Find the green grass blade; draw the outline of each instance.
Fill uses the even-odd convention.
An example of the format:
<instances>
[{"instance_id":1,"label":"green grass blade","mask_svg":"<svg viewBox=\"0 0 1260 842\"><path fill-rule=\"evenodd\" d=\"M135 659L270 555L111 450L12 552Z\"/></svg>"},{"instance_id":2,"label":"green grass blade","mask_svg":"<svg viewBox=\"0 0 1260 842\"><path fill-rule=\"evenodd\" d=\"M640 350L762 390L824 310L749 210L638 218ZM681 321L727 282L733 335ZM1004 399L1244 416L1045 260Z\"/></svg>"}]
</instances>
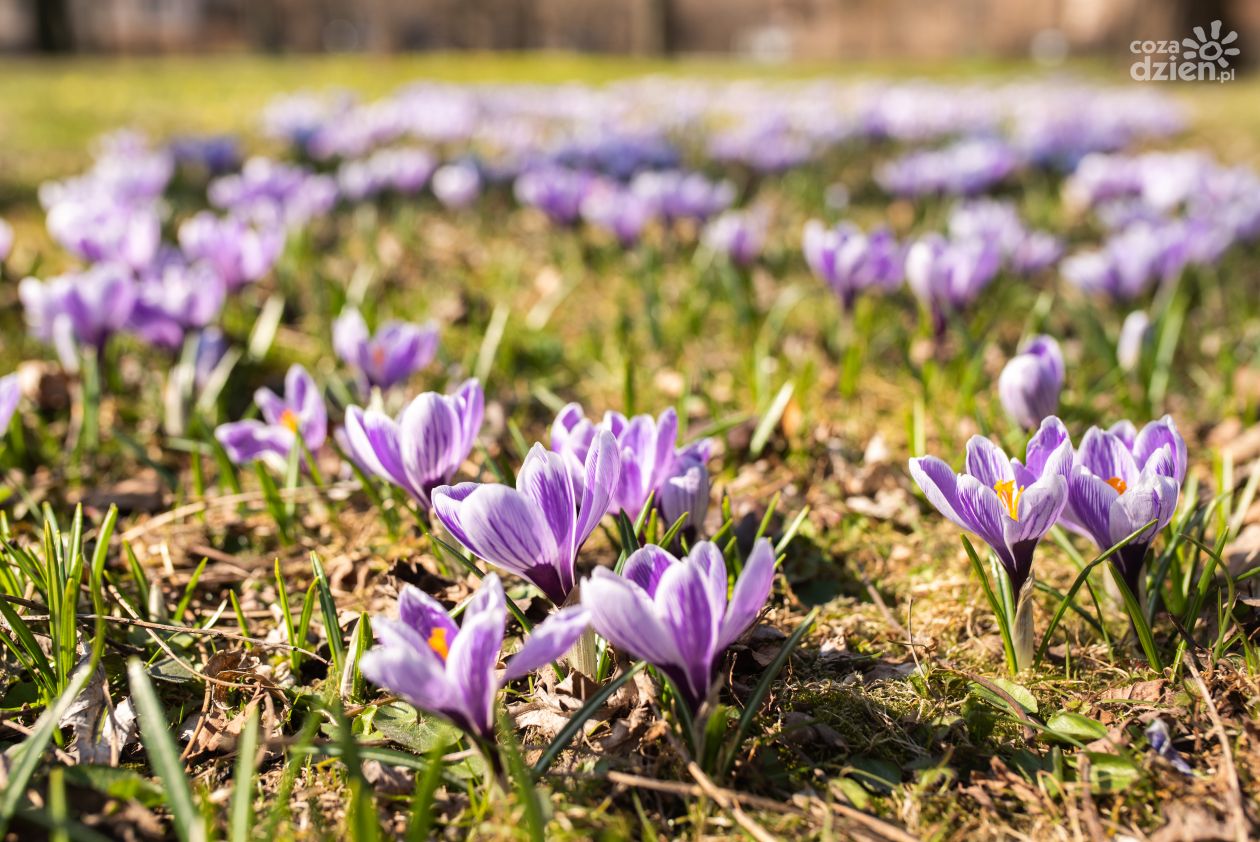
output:
<instances>
[{"instance_id":1,"label":"green grass blade","mask_svg":"<svg viewBox=\"0 0 1260 842\"><path fill-rule=\"evenodd\" d=\"M190 783L183 766L164 711L142 662L132 657L127 666L129 682L138 713L143 744L151 766L162 783L177 835L184 842L205 842L206 832L202 817L195 804Z\"/></svg>"},{"instance_id":2,"label":"green grass blade","mask_svg":"<svg viewBox=\"0 0 1260 842\"><path fill-rule=\"evenodd\" d=\"M257 752L259 737L259 708L253 705L241 733L237 747L238 755L235 769L229 815L229 839L233 842L250 842L254 815L253 806Z\"/></svg>"}]
</instances>

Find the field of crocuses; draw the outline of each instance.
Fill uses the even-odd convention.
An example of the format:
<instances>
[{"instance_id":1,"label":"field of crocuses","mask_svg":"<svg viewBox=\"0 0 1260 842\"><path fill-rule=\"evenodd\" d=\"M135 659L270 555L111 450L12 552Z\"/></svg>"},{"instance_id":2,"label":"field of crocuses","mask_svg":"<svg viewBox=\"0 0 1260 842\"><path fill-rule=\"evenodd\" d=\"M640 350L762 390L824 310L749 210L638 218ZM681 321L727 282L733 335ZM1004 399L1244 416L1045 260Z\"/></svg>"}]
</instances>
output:
<instances>
[{"instance_id":1,"label":"field of crocuses","mask_svg":"<svg viewBox=\"0 0 1260 842\"><path fill-rule=\"evenodd\" d=\"M1200 109L1195 87L1115 85L1100 77L911 79L669 72L590 82L529 83L528 59L495 83L412 78L349 88L283 82L259 109L193 98L158 106L161 83L136 74L133 117L67 152L75 130L44 70L12 68L50 96L45 124L1 129L0 260L0 839L941 839L1250 839L1260 832L1260 154L1253 136ZM170 123L204 108L224 125Z\"/></svg>"}]
</instances>

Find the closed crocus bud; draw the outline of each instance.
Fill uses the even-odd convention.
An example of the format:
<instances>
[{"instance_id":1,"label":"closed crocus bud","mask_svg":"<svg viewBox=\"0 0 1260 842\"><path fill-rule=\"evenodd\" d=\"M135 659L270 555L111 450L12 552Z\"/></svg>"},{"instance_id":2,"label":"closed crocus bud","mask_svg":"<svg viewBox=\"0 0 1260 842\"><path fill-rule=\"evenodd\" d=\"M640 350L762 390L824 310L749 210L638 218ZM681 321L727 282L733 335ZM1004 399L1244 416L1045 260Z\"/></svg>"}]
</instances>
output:
<instances>
[{"instance_id":1,"label":"closed crocus bud","mask_svg":"<svg viewBox=\"0 0 1260 842\"><path fill-rule=\"evenodd\" d=\"M690 544L702 531L710 500L710 480L707 468L699 459L688 458L680 460L674 472L661 487L659 505L666 527L671 526L686 513L687 519L681 531Z\"/></svg>"},{"instance_id":2,"label":"closed crocus bud","mask_svg":"<svg viewBox=\"0 0 1260 842\"><path fill-rule=\"evenodd\" d=\"M1143 310L1137 310L1130 313L1125 319L1121 329L1116 351L1117 361L1121 368L1126 371L1133 371L1138 365L1141 359L1143 348L1148 338L1151 326L1149 318Z\"/></svg>"},{"instance_id":3,"label":"closed crocus bud","mask_svg":"<svg viewBox=\"0 0 1260 842\"><path fill-rule=\"evenodd\" d=\"M1003 407L1012 420L1028 431L1037 428L1043 419L1056 414L1064 377L1064 364L1058 342L1049 336L1036 336L1027 342L1016 356L1009 361L999 377L998 392Z\"/></svg>"},{"instance_id":4,"label":"closed crocus bud","mask_svg":"<svg viewBox=\"0 0 1260 842\"><path fill-rule=\"evenodd\" d=\"M431 189L439 201L448 208L457 209L469 207L478 197L482 188L482 181L480 173L476 165L470 162L458 162L442 166L434 172L431 182Z\"/></svg>"}]
</instances>

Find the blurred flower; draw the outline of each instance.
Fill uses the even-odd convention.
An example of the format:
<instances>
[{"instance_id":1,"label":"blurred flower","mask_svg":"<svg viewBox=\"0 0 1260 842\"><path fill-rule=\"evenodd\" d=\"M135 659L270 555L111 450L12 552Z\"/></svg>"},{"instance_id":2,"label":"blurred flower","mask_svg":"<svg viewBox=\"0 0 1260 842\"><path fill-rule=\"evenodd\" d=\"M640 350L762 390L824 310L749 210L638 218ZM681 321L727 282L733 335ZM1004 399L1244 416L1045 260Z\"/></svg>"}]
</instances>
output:
<instances>
[{"instance_id":1,"label":"blurred flower","mask_svg":"<svg viewBox=\"0 0 1260 842\"><path fill-rule=\"evenodd\" d=\"M208 136L184 136L173 138L167 146L177 165L202 170L213 177L236 169L241 164L239 139L232 135L210 135Z\"/></svg>"},{"instance_id":2,"label":"blurred flower","mask_svg":"<svg viewBox=\"0 0 1260 842\"><path fill-rule=\"evenodd\" d=\"M448 483L471 452L482 423L484 411L484 396L480 382L470 378L451 397L430 391L419 395L394 419L379 410L349 406L345 415L344 442L347 453L363 470L403 489L427 510L431 507L431 491Z\"/></svg>"},{"instance_id":3,"label":"blurred flower","mask_svg":"<svg viewBox=\"0 0 1260 842\"><path fill-rule=\"evenodd\" d=\"M911 290L928 309L932 316L936 335L943 335L950 314L959 312L969 305L996 276L1000 266L1000 254L996 245L992 241L973 240L951 241L938 234L928 234L912 244L906 254L905 275Z\"/></svg>"},{"instance_id":4,"label":"blurred flower","mask_svg":"<svg viewBox=\"0 0 1260 842\"><path fill-rule=\"evenodd\" d=\"M1056 414L1064 379L1064 363L1059 344L1051 336L1039 335L1028 340L1002 370L998 380L998 392L1003 407L1010 418L1026 430L1036 429L1044 419Z\"/></svg>"},{"instance_id":5,"label":"blurred flower","mask_svg":"<svg viewBox=\"0 0 1260 842\"><path fill-rule=\"evenodd\" d=\"M508 659L505 672L497 673L506 622L506 600L498 575L488 574L462 614L462 626L458 626L439 602L412 585L405 585L399 597L399 619L373 618L372 631L378 643L361 658L361 672L370 681L399 696L417 708L448 720L483 744L494 741L494 704L499 688L563 657L590 623L586 610L576 606L557 611L535 627L515 655Z\"/></svg>"},{"instance_id":6,"label":"blurred flower","mask_svg":"<svg viewBox=\"0 0 1260 842\"><path fill-rule=\"evenodd\" d=\"M500 484L464 483L436 488L432 494L434 513L447 529L467 549L481 559L530 581L557 607L565 604L576 581L575 563L577 554L606 511L618 478L619 466L615 439L608 432L601 432L590 447L583 465L583 480L580 490L573 481L564 457L535 444L518 473L515 488Z\"/></svg>"},{"instance_id":7,"label":"blurred flower","mask_svg":"<svg viewBox=\"0 0 1260 842\"><path fill-rule=\"evenodd\" d=\"M182 344L186 333L206 327L217 319L226 299L227 287L220 275L206 263L186 264L178 255L146 276L139 283L137 299L129 320L129 327L147 342L168 349L178 348Z\"/></svg>"},{"instance_id":8,"label":"blurred flower","mask_svg":"<svg viewBox=\"0 0 1260 842\"><path fill-rule=\"evenodd\" d=\"M592 187L583 200L581 206L581 215L588 224L611 232L623 248L629 249L638 243L644 229L652 218L652 209L648 202L626 189L607 181L602 181Z\"/></svg>"},{"instance_id":9,"label":"blurred flower","mask_svg":"<svg viewBox=\"0 0 1260 842\"><path fill-rule=\"evenodd\" d=\"M73 358L75 344L101 351L111 336L127 327L138 297L138 287L134 276L128 267L115 263L99 263L81 272L64 274L42 282L32 276L25 279L19 284L19 294L32 335L55 346L67 367L74 368L68 357Z\"/></svg>"},{"instance_id":10,"label":"blurred flower","mask_svg":"<svg viewBox=\"0 0 1260 842\"><path fill-rule=\"evenodd\" d=\"M188 261L203 261L213 267L231 291L260 279L273 267L284 247L285 235L283 229L268 225L254 226L234 217L219 217L208 211L202 211L186 220L180 226L178 236L181 249Z\"/></svg>"},{"instance_id":11,"label":"blurred flower","mask_svg":"<svg viewBox=\"0 0 1260 842\"><path fill-rule=\"evenodd\" d=\"M287 371L283 397L264 387L255 392L255 400L264 420L250 419L223 424L216 428L215 436L233 463L240 465L259 460L277 470L285 470L292 448L300 442L313 454L324 444L327 430L327 412L323 397L316 383L302 366L295 364Z\"/></svg>"},{"instance_id":12,"label":"blurred flower","mask_svg":"<svg viewBox=\"0 0 1260 842\"><path fill-rule=\"evenodd\" d=\"M676 170L642 172L631 181L629 190L647 203L653 215L659 216L667 222L683 219L690 219L702 222L733 205L736 196L735 185L727 180L713 182L700 173Z\"/></svg>"},{"instance_id":13,"label":"blurred flower","mask_svg":"<svg viewBox=\"0 0 1260 842\"><path fill-rule=\"evenodd\" d=\"M0 263L4 262L11 252L14 239L14 233L12 228L4 219L0 218Z\"/></svg>"},{"instance_id":14,"label":"blurred flower","mask_svg":"<svg viewBox=\"0 0 1260 842\"><path fill-rule=\"evenodd\" d=\"M355 369L367 385L387 389L408 379L412 374L428 365L434 359L438 342L437 327L431 323L416 324L399 321L386 321L380 325L375 335L371 335L361 314L356 308L346 307L334 322L332 328L334 349L338 357Z\"/></svg>"},{"instance_id":15,"label":"blurred flower","mask_svg":"<svg viewBox=\"0 0 1260 842\"><path fill-rule=\"evenodd\" d=\"M623 652L645 660L667 675L693 716L718 690L722 654L753 625L770 594L775 570L775 554L767 538L757 540L728 598L728 573L722 553L713 542L698 542L682 560L656 545L648 545L634 552L626 561L622 576L605 567L597 567L581 585L582 602L596 631Z\"/></svg>"},{"instance_id":16,"label":"blurred flower","mask_svg":"<svg viewBox=\"0 0 1260 842\"><path fill-rule=\"evenodd\" d=\"M696 537L702 534L710 500L710 475L704 462L693 456L678 459L672 473L665 481L659 491L659 508L667 528L673 525L685 514L687 518L679 534L690 544L694 542Z\"/></svg>"},{"instance_id":17,"label":"blurred flower","mask_svg":"<svg viewBox=\"0 0 1260 842\"><path fill-rule=\"evenodd\" d=\"M763 211L725 211L707 224L702 235L703 242L712 252L722 255L738 266L748 266L757 260L763 249L766 235L767 219Z\"/></svg>"},{"instance_id":18,"label":"blurred flower","mask_svg":"<svg viewBox=\"0 0 1260 842\"><path fill-rule=\"evenodd\" d=\"M472 161L461 161L440 166L433 174L431 181L431 189L438 200L446 207L452 209L462 209L471 206L481 193L482 181L479 169Z\"/></svg>"},{"instance_id":19,"label":"blurred flower","mask_svg":"<svg viewBox=\"0 0 1260 842\"><path fill-rule=\"evenodd\" d=\"M515 196L521 204L539 209L554 223L560 225L572 225L579 219L582 202L596 183L594 176L587 172L552 166L529 170L518 177L515 183Z\"/></svg>"},{"instance_id":20,"label":"blurred flower","mask_svg":"<svg viewBox=\"0 0 1260 842\"><path fill-rule=\"evenodd\" d=\"M16 372L0 378L0 439L7 431L21 399L21 388L19 376Z\"/></svg>"},{"instance_id":21,"label":"blurred flower","mask_svg":"<svg viewBox=\"0 0 1260 842\"><path fill-rule=\"evenodd\" d=\"M916 197L933 194L970 195L982 192L1003 181L1014 172L1020 163L1017 152L1002 141L979 138L961 140L941 149L913 151L876 168L875 179L884 190L897 196Z\"/></svg>"},{"instance_id":22,"label":"blurred flower","mask_svg":"<svg viewBox=\"0 0 1260 842\"><path fill-rule=\"evenodd\" d=\"M160 244L161 224L156 208L150 205L121 203L103 193L62 200L51 206L47 212L46 225L52 238L73 255L89 262L116 262L138 270L148 265L156 255Z\"/></svg>"},{"instance_id":23,"label":"blurred flower","mask_svg":"<svg viewBox=\"0 0 1260 842\"><path fill-rule=\"evenodd\" d=\"M1116 349L1117 362L1123 370L1131 372L1137 368L1142 356L1143 349L1149 338L1151 331L1151 321L1144 310L1135 310L1127 315L1122 325Z\"/></svg>"},{"instance_id":24,"label":"blurred flower","mask_svg":"<svg viewBox=\"0 0 1260 842\"><path fill-rule=\"evenodd\" d=\"M879 228L868 235L849 222L841 223L831 228L825 227L819 220L811 220L804 228L803 247L805 259L814 275L831 286L846 310L850 310L860 292L873 288L891 290L901 283L904 259L902 250L888 230Z\"/></svg>"}]
</instances>

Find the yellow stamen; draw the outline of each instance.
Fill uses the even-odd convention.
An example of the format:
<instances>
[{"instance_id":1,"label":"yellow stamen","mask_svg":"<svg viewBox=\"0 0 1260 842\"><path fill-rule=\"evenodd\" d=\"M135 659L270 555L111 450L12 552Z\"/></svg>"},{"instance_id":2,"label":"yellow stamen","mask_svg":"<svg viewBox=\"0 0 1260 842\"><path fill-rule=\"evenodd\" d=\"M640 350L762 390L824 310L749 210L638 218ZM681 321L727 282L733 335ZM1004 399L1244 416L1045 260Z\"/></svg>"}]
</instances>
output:
<instances>
[{"instance_id":1,"label":"yellow stamen","mask_svg":"<svg viewBox=\"0 0 1260 842\"><path fill-rule=\"evenodd\" d=\"M448 653L447 629L443 627L439 626L433 628L427 641L431 649L444 661L447 659Z\"/></svg>"},{"instance_id":2,"label":"yellow stamen","mask_svg":"<svg viewBox=\"0 0 1260 842\"><path fill-rule=\"evenodd\" d=\"M1127 489L1127 483L1122 479L1118 477L1113 477L1105 481L1121 495L1125 493Z\"/></svg>"},{"instance_id":3,"label":"yellow stamen","mask_svg":"<svg viewBox=\"0 0 1260 842\"><path fill-rule=\"evenodd\" d=\"M290 409L285 409L280 418L280 423L292 432L297 433L299 429L299 420L297 415Z\"/></svg>"},{"instance_id":4,"label":"yellow stamen","mask_svg":"<svg viewBox=\"0 0 1260 842\"><path fill-rule=\"evenodd\" d=\"M1012 520L1018 521L1018 500L1024 491L1024 487L1017 487L1014 480L1003 480L995 484L994 488L1000 499L1006 507Z\"/></svg>"}]
</instances>

